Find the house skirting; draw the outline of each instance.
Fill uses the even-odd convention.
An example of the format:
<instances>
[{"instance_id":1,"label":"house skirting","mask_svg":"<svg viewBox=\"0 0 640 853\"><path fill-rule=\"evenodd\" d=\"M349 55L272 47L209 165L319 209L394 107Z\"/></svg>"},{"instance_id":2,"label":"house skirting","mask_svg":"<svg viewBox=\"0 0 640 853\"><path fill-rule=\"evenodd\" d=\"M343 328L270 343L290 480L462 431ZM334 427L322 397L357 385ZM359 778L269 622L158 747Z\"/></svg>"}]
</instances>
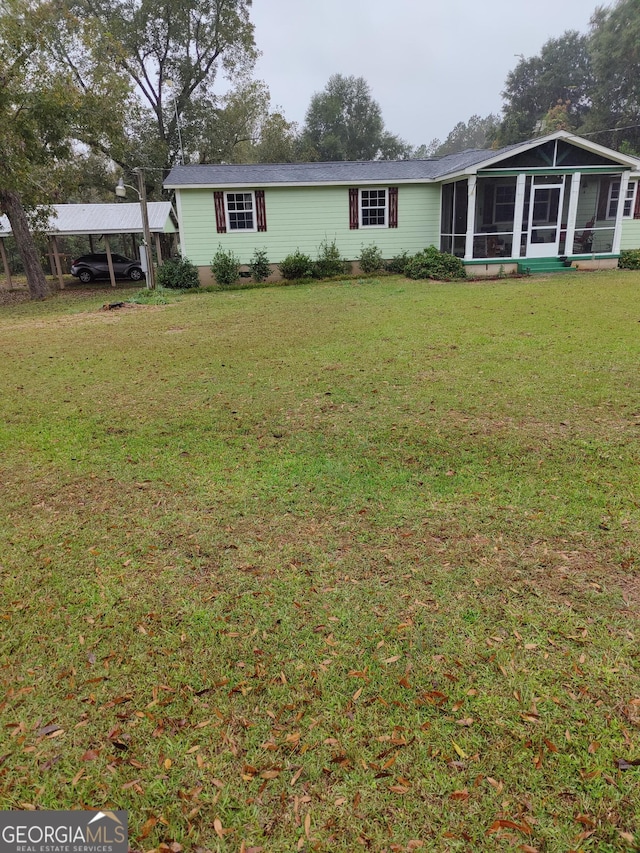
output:
<instances>
[{"instance_id":1,"label":"house skirting","mask_svg":"<svg viewBox=\"0 0 640 853\"><path fill-rule=\"evenodd\" d=\"M519 266L526 266L527 258L514 259L508 258L499 261L493 260L479 259L463 262L469 276L477 276L494 277L509 274L516 274ZM575 269L586 270L613 269L618 267L618 255L613 256L609 254L601 256L569 256L568 260Z\"/></svg>"}]
</instances>

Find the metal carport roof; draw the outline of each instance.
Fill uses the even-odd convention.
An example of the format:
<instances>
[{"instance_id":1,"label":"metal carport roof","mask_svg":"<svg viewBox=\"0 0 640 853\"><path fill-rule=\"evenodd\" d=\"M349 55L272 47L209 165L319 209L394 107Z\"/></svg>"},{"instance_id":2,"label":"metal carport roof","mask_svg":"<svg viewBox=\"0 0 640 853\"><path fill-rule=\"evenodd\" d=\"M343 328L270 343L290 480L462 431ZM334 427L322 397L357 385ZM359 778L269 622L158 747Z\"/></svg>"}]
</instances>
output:
<instances>
[{"instance_id":1,"label":"metal carport roof","mask_svg":"<svg viewBox=\"0 0 640 853\"><path fill-rule=\"evenodd\" d=\"M53 213L47 226L44 230L47 235L54 236L122 234L143 233L140 203L112 203L110 204L67 204L51 205ZM148 213L151 233L174 233L176 229L173 217L171 202L148 202ZM0 216L0 236L7 236L11 234L11 228L6 216Z\"/></svg>"}]
</instances>

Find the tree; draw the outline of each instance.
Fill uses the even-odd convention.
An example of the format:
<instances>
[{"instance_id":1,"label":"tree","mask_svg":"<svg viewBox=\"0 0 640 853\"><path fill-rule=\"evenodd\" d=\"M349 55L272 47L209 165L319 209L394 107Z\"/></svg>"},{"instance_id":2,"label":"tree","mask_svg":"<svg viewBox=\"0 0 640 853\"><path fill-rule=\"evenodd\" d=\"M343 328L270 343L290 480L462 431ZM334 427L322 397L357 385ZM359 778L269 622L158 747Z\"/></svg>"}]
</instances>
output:
<instances>
[{"instance_id":1,"label":"tree","mask_svg":"<svg viewBox=\"0 0 640 853\"><path fill-rule=\"evenodd\" d=\"M85 132L97 136L108 130L107 123L101 123L112 86L117 88L104 68L97 77L88 80L90 86L85 90L79 88L69 73L62 72L47 53L47 43L61 23L53 3L42 3L34 7L26 0L4 0L0 17L0 53L4 59L0 74L0 210L8 216L23 264L32 298L44 298L49 290L30 229L38 219L41 225L48 217L48 210L42 207L44 201L55 201L61 187L61 165L71 157L73 141L81 138Z\"/></svg>"},{"instance_id":2,"label":"tree","mask_svg":"<svg viewBox=\"0 0 640 853\"><path fill-rule=\"evenodd\" d=\"M394 159L408 155L408 146L401 139L385 131L380 105L372 98L370 87L363 78L336 74L331 76L324 90L313 95L306 116L302 139L316 152L316 159L329 161L353 160Z\"/></svg>"},{"instance_id":3,"label":"tree","mask_svg":"<svg viewBox=\"0 0 640 853\"><path fill-rule=\"evenodd\" d=\"M90 36L77 41L70 47L57 41L57 52L83 86L85 70L100 56L111 56L115 68L129 81L138 98L121 105L129 123L128 131L121 140L111 140L103 152L127 168L150 162L159 167L171 166L177 159L181 148L193 159L199 159L201 150L211 144L200 133L203 116L218 114L224 108L215 92L216 77L221 71L230 81L246 80L256 58L252 24L249 19L250 0L85 0L61 0L76 17L80 25ZM184 130L180 146L178 121Z\"/></svg>"},{"instance_id":4,"label":"tree","mask_svg":"<svg viewBox=\"0 0 640 853\"><path fill-rule=\"evenodd\" d=\"M471 116L468 122L458 122L442 144L439 139L435 139L427 146L423 145L413 151L412 158L417 159L422 159L456 153L469 149L483 149L489 147L500 121L499 116L491 114L483 118L478 115Z\"/></svg>"},{"instance_id":5,"label":"tree","mask_svg":"<svg viewBox=\"0 0 640 853\"><path fill-rule=\"evenodd\" d=\"M542 119L559 103L567 104L567 118L574 127L580 127L591 107L591 95L594 79L589 44L589 37L576 31L567 31L561 37L548 40L543 46L539 55L527 59L523 58L508 75L502 95L505 101L502 120L496 134L498 144L505 145L526 140L540 132Z\"/></svg>"},{"instance_id":6,"label":"tree","mask_svg":"<svg viewBox=\"0 0 640 853\"><path fill-rule=\"evenodd\" d=\"M600 130L604 132L596 137L598 142L617 148L623 147L629 152L640 152L640 62L640 2L636 0L619 0L612 7L599 7L591 18L590 52L594 75L594 83L592 91L593 108L587 128L591 131Z\"/></svg>"}]
</instances>

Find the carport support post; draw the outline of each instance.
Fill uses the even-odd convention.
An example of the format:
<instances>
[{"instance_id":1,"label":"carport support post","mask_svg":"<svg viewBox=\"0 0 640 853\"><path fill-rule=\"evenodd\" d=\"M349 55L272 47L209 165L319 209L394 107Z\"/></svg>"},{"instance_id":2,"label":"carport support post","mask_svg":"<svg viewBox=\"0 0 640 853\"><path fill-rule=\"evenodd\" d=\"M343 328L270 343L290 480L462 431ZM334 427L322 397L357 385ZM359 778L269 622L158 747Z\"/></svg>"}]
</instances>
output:
<instances>
[{"instance_id":1,"label":"carport support post","mask_svg":"<svg viewBox=\"0 0 640 853\"><path fill-rule=\"evenodd\" d=\"M138 167L134 170L137 174L142 221L144 237L145 250L147 261L147 268L146 275L147 289L155 290L155 271L153 265L153 255L148 213L146 191L143 168Z\"/></svg>"},{"instance_id":2,"label":"carport support post","mask_svg":"<svg viewBox=\"0 0 640 853\"><path fill-rule=\"evenodd\" d=\"M104 234L103 239L105 246L109 271L111 286L115 288L116 284L111 252L110 245L108 237Z\"/></svg>"},{"instance_id":3,"label":"carport support post","mask_svg":"<svg viewBox=\"0 0 640 853\"><path fill-rule=\"evenodd\" d=\"M4 272L8 288L12 288L12 280L5 247L5 239L3 236L0 240L0 255L2 260Z\"/></svg>"},{"instance_id":4,"label":"carport support post","mask_svg":"<svg viewBox=\"0 0 640 853\"><path fill-rule=\"evenodd\" d=\"M56 237L52 235L51 239L50 237L53 250L56 271L60 287L60 289L64 289L65 286L63 277L61 264Z\"/></svg>"},{"instance_id":5,"label":"carport support post","mask_svg":"<svg viewBox=\"0 0 640 853\"><path fill-rule=\"evenodd\" d=\"M160 235L157 231L154 236L155 236L156 254L157 258L158 266L161 266L163 262Z\"/></svg>"}]
</instances>

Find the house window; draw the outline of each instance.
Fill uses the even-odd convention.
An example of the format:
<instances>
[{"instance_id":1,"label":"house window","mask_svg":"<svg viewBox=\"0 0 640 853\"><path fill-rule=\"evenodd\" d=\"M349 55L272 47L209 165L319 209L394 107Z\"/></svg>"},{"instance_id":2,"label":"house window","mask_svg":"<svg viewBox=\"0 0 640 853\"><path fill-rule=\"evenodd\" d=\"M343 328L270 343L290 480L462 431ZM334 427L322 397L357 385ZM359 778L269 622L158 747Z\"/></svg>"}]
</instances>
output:
<instances>
[{"instance_id":1,"label":"house window","mask_svg":"<svg viewBox=\"0 0 640 853\"><path fill-rule=\"evenodd\" d=\"M362 227L387 227L387 189L376 189L374 190L360 190L360 222Z\"/></svg>"},{"instance_id":2,"label":"house window","mask_svg":"<svg viewBox=\"0 0 640 853\"><path fill-rule=\"evenodd\" d=\"M507 185L498 184L495 188L494 214L493 221L495 223L512 222L514 217L515 205L515 195L516 189L515 182Z\"/></svg>"},{"instance_id":3,"label":"house window","mask_svg":"<svg viewBox=\"0 0 640 853\"><path fill-rule=\"evenodd\" d=\"M607 205L607 219L615 219L617 214L619 198L620 198L621 181L617 180L610 183ZM634 208L635 197L637 189L637 181L630 181L627 186L626 194L624 202L623 217L628 218L632 217Z\"/></svg>"},{"instance_id":4,"label":"house window","mask_svg":"<svg viewBox=\"0 0 640 853\"><path fill-rule=\"evenodd\" d=\"M225 201L227 225L229 231L256 231L255 218L255 200L253 192L225 192Z\"/></svg>"}]
</instances>

